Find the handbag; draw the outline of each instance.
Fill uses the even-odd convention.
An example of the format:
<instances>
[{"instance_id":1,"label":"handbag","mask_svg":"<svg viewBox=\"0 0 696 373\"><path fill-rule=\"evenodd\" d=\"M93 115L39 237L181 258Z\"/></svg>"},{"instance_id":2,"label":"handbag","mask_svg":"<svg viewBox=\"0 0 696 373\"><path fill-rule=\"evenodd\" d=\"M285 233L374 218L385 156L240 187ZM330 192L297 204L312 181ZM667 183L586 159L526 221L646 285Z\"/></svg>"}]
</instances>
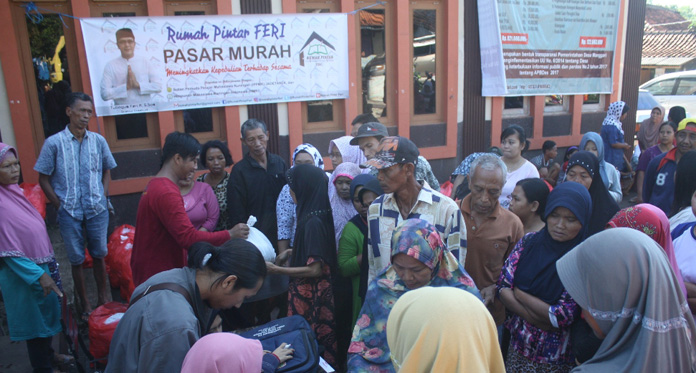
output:
<instances>
[{"instance_id":1,"label":"handbag","mask_svg":"<svg viewBox=\"0 0 696 373\"><path fill-rule=\"evenodd\" d=\"M278 367L277 372L317 372L319 364L319 350L315 335L307 321L302 316L296 315L278 319L240 334L244 338L260 340L264 350L272 352L283 343L289 343L294 350L293 358Z\"/></svg>"}]
</instances>

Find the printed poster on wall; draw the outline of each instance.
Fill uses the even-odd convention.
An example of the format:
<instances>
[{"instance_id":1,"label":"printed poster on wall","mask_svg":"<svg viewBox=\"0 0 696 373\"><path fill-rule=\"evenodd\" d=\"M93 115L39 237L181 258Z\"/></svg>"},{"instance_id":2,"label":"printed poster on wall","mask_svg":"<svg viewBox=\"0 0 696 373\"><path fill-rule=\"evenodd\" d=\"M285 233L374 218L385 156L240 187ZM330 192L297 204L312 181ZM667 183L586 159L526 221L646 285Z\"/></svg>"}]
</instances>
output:
<instances>
[{"instance_id":1,"label":"printed poster on wall","mask_svg":"<svg viewBox=\"0 0 696 373\"><path fill-rule=\"evenodd\" d=\"M347 14L296 14L270 15L94 18L80 19L87 55L87 60L97 115L102 116L210 107L276 102L340 99L348 98Z\"/></svg>"},{"instance_id":2,"label":"printed poster on wall","mask_svg":"<svg viewBox=\"0 0 696 373\"><path fill-rule=\"evenodd\" d=\"M483 87L482 96L512 96L561 94L612 93L613 64L620 7L620 0L498 0L494 1L478 0ZM500 35L495 42L491 40L490 35Z\"/></svg>"}]
</instances>

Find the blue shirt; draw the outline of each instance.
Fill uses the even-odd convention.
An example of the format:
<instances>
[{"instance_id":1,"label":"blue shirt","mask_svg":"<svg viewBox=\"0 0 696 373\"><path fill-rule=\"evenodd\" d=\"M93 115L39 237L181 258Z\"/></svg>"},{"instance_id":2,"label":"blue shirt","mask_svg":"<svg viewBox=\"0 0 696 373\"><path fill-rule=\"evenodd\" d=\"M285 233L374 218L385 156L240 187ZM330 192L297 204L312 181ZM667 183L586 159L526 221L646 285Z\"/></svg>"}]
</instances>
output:
<instances>
[{"instance_id":1,"label":"blue shirt","mask_svg":"<svg viewBox=\"0 0 696 373\"><path fill-rule=\"evenodd\" d=\"M624 167L624 153L622 149L616 149L611 146L613 144L620 143L624 143L624 136L616 126L603 125L601 131L601 135L604 145L605 152L604 153L604 160L613 165L621 171Z\"/></svg>"},{"instance_id":2,"label":"blue shirt","mask_svg":"<svg viewBox=\"0 0 696 373\"><path fill-rule=\"evenodd\" d=\"M675 185L675 174L677 166L676 162L669 160L658 170L657 169L660 163L669 152L660 155L652 159L648 165L644 181L643 192L643 201L658 207L668 216L670 216L673 202Z\"/></svg>"},{"instance_id":3,"label":"blue shirt","mask_svg":"<svg viewBox=\"0 0 696 373\"><path fill-rule=\"evenodd\" d=\"M106 199L102 182L103 171L115 168L116 164L105 139L98 134L87 130L81 143L66 126L64 130L46 139L36 164L33 169L42 174L51 176L50 182L61 203L61 207L74 218L79 220L91 218L106 210Z\"/></svg>"}]
</instances>

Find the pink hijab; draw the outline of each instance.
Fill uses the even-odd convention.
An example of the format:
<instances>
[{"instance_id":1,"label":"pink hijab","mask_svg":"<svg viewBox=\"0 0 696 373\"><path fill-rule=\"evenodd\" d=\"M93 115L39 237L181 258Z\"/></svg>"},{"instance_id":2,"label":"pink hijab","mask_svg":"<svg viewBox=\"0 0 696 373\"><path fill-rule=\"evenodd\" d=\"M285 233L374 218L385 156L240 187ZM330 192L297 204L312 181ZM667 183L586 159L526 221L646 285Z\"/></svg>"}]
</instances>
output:
<instances>
[{"instance_id":1,"label":"pink hijab","mask_svg":"<svg viewBox=\"0 0 696 373\"><path fill-rule=\"evenodd\" d=\"M675 257L673 244L670 233L670 227L668 218L662 210L650 204L643 203L635 206L622 209L611 219L607 225L608 228L626 227L634 229L646 234L659 244L665 252L682 290L686 298L686 290L682 276Z\"/></svg>"},{"instance_id":2,"label":"pink hijab","mask_svg":"<svg viewBox=\"0 0 696 373\"><path fill-rule=\"evenodd\" d=\"M18 184L0 184L0 258L26 258L37 264L49 263L53 260L54 254L44 220L38 212L25 197ZM13 147L0 142L0 164L12 152L17 158L17 152Z\"/></svg>"},{"instance_id":3,"label":"pink hijab","mask_svg":"<svg viewBox=\"0 0 696 373\"><path fill-rule=\"evenodd\" d=\"M224 372L247 373L260 373L262 370L262 362L264 352L260 341L251 339L244 338L236 334L223 332L224 333L215 333L204 336L195 343L186 355L181 370L182 373L213 373Z\"/></svg>"}]
</instances>

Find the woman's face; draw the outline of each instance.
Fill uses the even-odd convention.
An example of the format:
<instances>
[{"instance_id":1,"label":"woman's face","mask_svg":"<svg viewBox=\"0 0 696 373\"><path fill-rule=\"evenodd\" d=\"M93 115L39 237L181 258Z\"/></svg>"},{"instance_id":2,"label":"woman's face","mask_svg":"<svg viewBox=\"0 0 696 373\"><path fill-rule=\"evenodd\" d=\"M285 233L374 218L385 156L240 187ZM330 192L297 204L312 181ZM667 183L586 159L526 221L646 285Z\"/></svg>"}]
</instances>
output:
<instances>
[{"instance_id":1,"label":"woman's face","mask_svg":"<svg viewBox=\"0 0 696 373\"><path fill-rule=\"evenodd\" d=\"M176 163L176 173L180 181L188 180L192 181L195 176L195 172L199 161L199 156L195 156L186 158L182 157L178 154L174 156L179 158Z\"/></svg>"},{"instance_id":2,"label":"woman's face","mask_svg":"<svg viewBox=\"0 0 696 373\"><path fill-rule=\"evenodd\" d=\"M338 196L343 199L350 199L350 185L352 180L350 178L343 176L339 176L335 181L334 185L335 185Z\"/></svg>"},{"instance_id":3,"label":"woman's face","mask_svg":"<svg viewBox=\"0 0 696 373\"><path fill-rule=\"evenodd\" d=\"M524 190L521 186L517 185L511 194L511 200L509 210L519 217L523 222L528 218L535 213L536 206L539 204L529 203Z\"/></svg>"},{"instance_id":4,"label":"woman's face","mask_svg":"<svg viewBox=\"0 0 696 373\"><path fill-rule=\"evenodd\" d=\"M674 143L674 139L675 135L673 128L669 125L665 125L660 128L659 134L660 142L663 145L671 145Z\"/></svg>"},{"instance_id":5,"label":"woman's face","mask_svg":"<svg viewBox=\"0 0 696 373\"><path fill-rule=\"evenodd\" d=\"M586 187L589 191L592 181L592 177L589 172L585 168L580 165L573 165L568 171L566 175L567 181L571 181L579 183Z\"/></svg>"},{"instance_id":6,"label":"woman's face","mask_svg":"<svg viewBox=\"0 0 696 373\"><path fill-rule=\"evenodd\" d=\"M651 119L654 124L660 124L660 122L662 119L662 114L660 110L658 109L653 109L651 112Z\"/></svg>"},{"instance_id":7,"label":"woman's face","mask_svg":"<svg viewBox=\"0 0 696 373\"><path fill-rule=\"evenodd\" d=\"M558 242L565 242L574 239L579 233L582 228L582 224L570 210L564 207L556 207L547 217L547 228L549 233L554 240Z\"/></svg>"},{"instance_id":8,"label":"woman's face","mask_svg":"<svg viewBox=\"0 0 696 373\"><path fill-rule=\"evenodd\" d=\"M334 169L339 166L343 162L342 155L339 150L338 147L334 146L333 145L332 150L329 154L329 157L332 163L332 165Z\"/></svg>"},{"instance_id":9,"label":"woman's face","mask_svg":"<svg viewBox=\"0 0 696 373\"><path fill-rule=\"evenodd\" d=\"M599 158L598 150L596 144L592 141L588 141L585 146L584 150L589 152L593 154L597 157Z\"/></svg>"},{"instance_id":10,"label":"woman's face","mask_svg":"<svg viewBox=\"0 0 696 373\"><path fill-rule=\"evenodd\" d=\"M263 283L263 278L260 277L256 285L253 289L241 288L235 289L234 286L237 280L237 276L231 275L214 285L208 300L207 300L211 308L216 309L225 309L238 308L243 304L244 300L255 295L259 290Z\"/></svg>"},{"instance_id":11,"label":"woman's face","mask_svg":"<svg viewBox=\"0 0 696 373\"><path fill-rule=\"evenodd\" d=\"M0 185L4 185L17 184L19 180L20 174L20 166L18 160L12 151L7 151L5 158L0 165Z\"/></svg>"},{"instance_id":12,"label":"woman's face","mask_svg":"<svg viewBox=\"0 0 696 373\"><path fill-rule=\"evenodd\" d=\"M217 148L212 147L207 150L205 156L205 165L208 170L214 175L219 175L223 174L226 166L226 162L225 157L221 150Z\"/></svg>"},{"instance_id":13,"label":"woman's face","mask_svg":"<svg viewBox=\"0 0 696 373\"><path fill-rule=\"evenodd\" d=\"M432 270L424 264L416 259L403 253L399 253L392 258L392 265L399 277L409 289L413 290L427 285L430 281L432 277Z\"/></svg>"},{"instance_id":14,"label":"woman's face","mask_svg":"<svg viewBox=\"0 0 696 373\"><path fill-rule=\"evenodd\" d=\"M309 153L302 151L295 156L294 163L296 165L300 165L305 164L314 165L314 161L313 157Z\"/></svg>"},{"instance_id":15,"label":"woman's face","mask_svg":"<svg viewBox=\"0 0 696 373\"><path fill-rule=\"evenodd\" d=\"M520 156L522 151L524 147L524 144L520 142L519 135L516 133L514 133L503 139L501 146L504 158L514 159Z\"/></svg>"},{"instance_id":16,"label":"woman's face","mask_svg":"<svg viewBox=\"0 0 696 373\"><path fill-rule=\"evenodd\" d=\"M367 206L363 205L361 199L360 201L359 193L363 188L363 186L357 186L355 189L352 201L355 209L362 218L366 217L367 211Z\"/></svg>"}]
</instances>

